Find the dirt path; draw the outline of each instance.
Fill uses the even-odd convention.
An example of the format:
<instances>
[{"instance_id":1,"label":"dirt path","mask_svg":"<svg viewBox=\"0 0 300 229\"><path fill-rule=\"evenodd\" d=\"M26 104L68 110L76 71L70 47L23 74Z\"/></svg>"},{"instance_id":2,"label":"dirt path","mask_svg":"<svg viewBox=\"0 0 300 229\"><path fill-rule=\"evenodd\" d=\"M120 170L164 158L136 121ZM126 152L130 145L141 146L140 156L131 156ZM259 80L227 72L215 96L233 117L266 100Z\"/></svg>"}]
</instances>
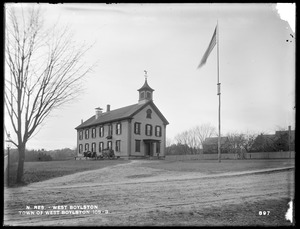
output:
<instances>
[{"instance_id":1,"label":"dirt path","mask_svg":"<svg viewBox=\"0 0 300 229\"><path fill-rule=\"evenodd\" d=\"M246 201L255 201L279 198L288 198L294 195L294 170L285 170L269 173L241 174L235 177L228 174L208 176L204 174L189 172L176 172L150 168L142 165L151 162L135 160L127 164L121 164L92 171L83 172L32 184L26 187L5 190L5 212L4 219L5 225L63 225L67 226L78 225L141 225L155 223L155 219L147 217L154 212L174 213L182 211L189 211L196 212L197 210L230 204L240 204ZM61 210L58 214L46 215L45 211L54 210L53 206L64 206L68 209L75 205L86 206L90 205L98 207L98 210L107 210L109 214L95 214L91 211L87 214L62 214ZM34 215L25 215L18 212L26 210L26 206L41 206L45 208L42 215L37 215L35 210Z\"/></svg>"}]
</instances>

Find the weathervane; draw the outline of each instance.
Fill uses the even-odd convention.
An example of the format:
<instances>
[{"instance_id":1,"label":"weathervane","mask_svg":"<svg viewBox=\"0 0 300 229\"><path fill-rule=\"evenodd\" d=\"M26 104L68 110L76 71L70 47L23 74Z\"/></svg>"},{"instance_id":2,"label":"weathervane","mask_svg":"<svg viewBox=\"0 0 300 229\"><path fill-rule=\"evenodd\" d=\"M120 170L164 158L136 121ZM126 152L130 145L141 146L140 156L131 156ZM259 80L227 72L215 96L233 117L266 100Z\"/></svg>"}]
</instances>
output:
<instances>
[{"instance_id":1,"label":"weathervane","mask_svg":"<svg viewBox=\"0 0 300 229\"><path fill-rule=\"evenodd\" d=\"M148 76L147 73L147 72L148 71L144 70L145 76L146 81Z\"/></svg>"}]
</instances>

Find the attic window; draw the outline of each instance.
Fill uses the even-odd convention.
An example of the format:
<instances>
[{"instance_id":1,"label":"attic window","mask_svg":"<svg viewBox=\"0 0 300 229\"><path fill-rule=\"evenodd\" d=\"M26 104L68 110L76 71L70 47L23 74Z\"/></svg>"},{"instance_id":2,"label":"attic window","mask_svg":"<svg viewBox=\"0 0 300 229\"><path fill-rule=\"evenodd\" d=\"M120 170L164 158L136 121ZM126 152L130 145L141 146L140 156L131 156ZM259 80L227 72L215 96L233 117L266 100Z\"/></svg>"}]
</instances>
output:
<instances>
[{"instance_id":1,"label":"attic window","mask_svg":"<svg viewBox=\"0 0 300 229\"><path fill-rule=\"evenodd\" d=\"M153 110L149 109L145 112L147 113L146 118L147 118L151 119L152 117L151 118L152 112L152 111Z\"/></svg>"}]
</instances>

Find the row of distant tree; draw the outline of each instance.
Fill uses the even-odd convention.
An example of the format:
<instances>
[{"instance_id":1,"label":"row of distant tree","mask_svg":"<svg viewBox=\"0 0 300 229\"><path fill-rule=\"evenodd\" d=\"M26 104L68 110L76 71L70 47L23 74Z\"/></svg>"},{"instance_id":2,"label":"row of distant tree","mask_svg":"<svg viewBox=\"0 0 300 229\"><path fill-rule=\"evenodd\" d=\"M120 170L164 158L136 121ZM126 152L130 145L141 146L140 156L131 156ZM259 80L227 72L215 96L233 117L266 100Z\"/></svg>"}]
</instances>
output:
<instances>
[{"instance_id":1,"label":"row of distant tree","mask_svg":"<svg viewBox=\"0 0 300 229\"><path fill-rule=\"evenodd\" d=\"M267 152L286 151L290 150L289 141L289 136L286 130L282 132L283 128L278 128L282 131L276 131L276 134L272 135L268 135L261 133L254 133L248 131L244 133L232 132L222 136L227 138L225 143L227 144L221 145L221 152L241 154L239 153L244 152ZM166 155L196 154L203 153L203 144L206 138L217 137L218 135L216 128L211 125L207 123L192 128L182 132L176 135L173 142L169 139L167 139ZM291 143L292 147L292 151L294 148L294 139Z\"/></svg>"},{"instance_id":2,"label":"row of distant tree","mask_svg":"<svg viewBox=\"0 0 300 229\"><path fill-rule=\"evenodd\" d=\"M37 150L25 150L25 162L42 161L50 161L67 160L71 158L74 158L76 154L76 149L64 148L65 149L51 150L49 151L41 149ZM18 156L19 158L18 150L16 149L10 149L10 162L13 163L18 162Z\"/></svg>"}]
</instances>

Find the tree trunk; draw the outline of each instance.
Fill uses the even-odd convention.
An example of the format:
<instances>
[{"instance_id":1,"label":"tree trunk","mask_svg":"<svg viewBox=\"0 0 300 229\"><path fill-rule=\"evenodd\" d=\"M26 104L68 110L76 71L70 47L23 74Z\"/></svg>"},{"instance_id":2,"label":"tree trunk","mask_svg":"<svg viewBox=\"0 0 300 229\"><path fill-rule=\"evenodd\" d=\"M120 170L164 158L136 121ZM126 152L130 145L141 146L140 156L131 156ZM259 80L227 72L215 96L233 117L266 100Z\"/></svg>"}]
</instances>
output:
<instances>
[{"instance_id":1,"label":"tree trunk","mask_svg":"<svg viewBox=\"0 0 300 229\"><path fill-rule=\"evenodd\" d=\"M24 167L25 155L25 144L22 144L18 147L19 155L18 167L17 174L17 179L16 181L18 184L23 182Z\"/></svg>"}]
</instances>

